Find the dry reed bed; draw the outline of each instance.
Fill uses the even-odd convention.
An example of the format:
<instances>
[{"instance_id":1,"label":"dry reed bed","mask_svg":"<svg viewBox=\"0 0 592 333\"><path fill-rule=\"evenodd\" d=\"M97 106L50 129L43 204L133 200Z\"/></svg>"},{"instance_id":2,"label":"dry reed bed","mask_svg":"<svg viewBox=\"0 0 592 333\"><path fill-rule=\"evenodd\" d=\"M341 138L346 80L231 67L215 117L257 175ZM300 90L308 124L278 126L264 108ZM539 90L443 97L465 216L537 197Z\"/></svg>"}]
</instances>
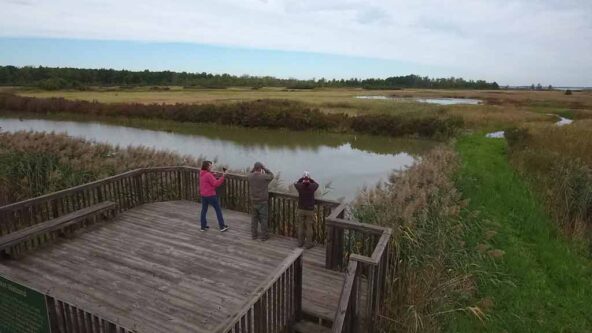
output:
<instances>
[{"instance_id":1,"label":"dry reed bed","mask_svg":"<svg viewBox=\"0 0 592 333\"><path fill-rule=\"evenodd\" d=\"M127 118L158 119L194 123L213 123L245 127L284 128L292 130L329 130L393 136L412 136L448 138L456 134L463 126L462 118L435 114L421 115L368 114L353 116L343 113L325 113L305 103L289 100L262 100L212 104L178 104L170 105L160 104L116 103L112 104L60 98L36 98L0 93L0 111L19 112L43 115L59 113L79 114L84 116L123 117Z\"/></svg>"},{"instance_id":2,"label":"dry reed bed","mask_svg":"<svg viewBox=\"0 0 592 333\"><path fill-rule=\"evenodd\" d=\"M200 166L200 160L189 156L181 156L172 152L160 151L143 147L133 147L123 148L70 137L60 134L22 131L14 133L0 132L0 205L25 199L103 178L137 168L159 166L183 165Z\"/></svg>"},{"instance_id":3,"label":"dry reed bed","mask_svg":"<svg viewBox=\"0 0 592 333\"><path fill-rule=\"evenodd\" d=\"M458 155L450 148L439 147L427 154L420 163L416 164L403 173L393 173L389 182L360 194L355 204L355 215L363 222L382 225L393 228L392 248L397 250L391 253L390 261L392 265L389 274L386 305L387 309L380 322L381 331L414 332L429 332L441 330L447 314L458 310L480 313L480 309L464 303L473 294L475 285L467 267L467 260L463 238L467 227L463 222L460 213L465 204L455 186L453 176L458 168Z\"/></svg>"},{"instance_id":4,"label":"dry reed bed","mask_svg":"<svg viewBox=\"0 0 592 333\"><path fill-rule=\"evenodd\" d=\"M469 98L485 100L487 104L492 105L515 106L555 106L562 107L592 109L592 90L581 91L575 92L571 95L565 95L564 91L554 90L545 90L541 91L525 90L444 90L422 89L407 89L389 94L396 97L437 97L460 98Z\"/></svg>"},{"instance_id":5,"label":"dry reed bed","mask_svg":"<svg viewBox=\"0 0 592 333\"><path fill-rule=\"evenodd\" d=\"M592 256L592 120L579 120L570 125L560 127L554 126L532 126L513 130L508 138L510 158L513 165L524 175L531 179L533 183L545 201L549 212L558 223L564 233L573 240L582 242L583 250Z\"/></svg>"}]
</instances>

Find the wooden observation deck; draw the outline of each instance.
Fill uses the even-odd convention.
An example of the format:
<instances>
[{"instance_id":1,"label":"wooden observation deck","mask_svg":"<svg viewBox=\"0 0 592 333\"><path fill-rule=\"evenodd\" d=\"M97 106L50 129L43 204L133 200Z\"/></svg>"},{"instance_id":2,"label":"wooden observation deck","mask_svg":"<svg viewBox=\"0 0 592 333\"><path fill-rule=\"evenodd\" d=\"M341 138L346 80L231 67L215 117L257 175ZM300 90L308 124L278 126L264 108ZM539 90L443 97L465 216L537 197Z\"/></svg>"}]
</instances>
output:
<instances>
[{"instance_id":1,"label":"wooden observation deck","mask_svg":"<svg viewBox=\"0 0 592 333\"><path fill-rule=\"evenodd\" d=\"M198 169L189 167L140 169L0 208L0 277L32 289L44 296L51 332L268 332L303 331L364 332L373 331L372 318L381 312L382 292L387 273L390 230L343 219L345 207L336 202L317 199L314 235L317 245L308 251L296 248L295 229L296 196L271 191L269 206L271 238L264 242L251 239L247 182L244 176L229 175L219 194L229 230L223 233L217 230L213 209L208 217L211 229L201 233L199 223Z\"/></svg>"}]
</instances>

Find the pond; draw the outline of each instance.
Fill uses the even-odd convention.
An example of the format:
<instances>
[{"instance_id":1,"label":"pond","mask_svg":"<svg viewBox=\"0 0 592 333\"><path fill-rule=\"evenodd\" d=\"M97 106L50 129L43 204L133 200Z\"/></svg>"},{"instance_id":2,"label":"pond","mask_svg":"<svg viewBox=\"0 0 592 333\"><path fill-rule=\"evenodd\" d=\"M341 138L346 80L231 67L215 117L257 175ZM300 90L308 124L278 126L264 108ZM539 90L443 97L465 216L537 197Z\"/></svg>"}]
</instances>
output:
<instances>
[{"instance_id":1,"label":"pond","mask_svg":"<svg viewBox=\"0 0 592 333\"><path fill-rule=\"evenodd\" d=\"M559 127L573 123L573 120L568 118L563 117L555 114L547 114L554 117L558 117L560 119L554 124ZM491 138L505 138L505 131L495 131L497 132L493 132L486 134L486 137Z\"/></svg>"},{"instance_id":2,"label":"pond","mask_svg":"<svg viewBox=\"0 0 592 333\"><path fill-rule=\"evenodd\" d=\"M560 120L555 123L558 126L562 126L571 124L574 121L571 119L560 116L558 116Z\"/></svg>"},{"instance_id":3,"label":"pond","mask_svg":"<svg viewBox=\"0 0 592 333\"><path fill-rule=\"evenodd\" d=\"M403 102L414 102L431 104L446 105L455 105L459 104L470 105L477 105L482 104L482 100L477 99L459 98L405 98L393 96L371 95L367 96L355 96L355 98L362 99L390 100L398 101Z\"/></svg>"},{"instance_id":4,"label":"pond","mask_svg":"<svg viewBox=\"0 0 592 333\"><path fill-rule=\"evenodd\" d=\"M251 129L210 125L196 125L193 134L183 134L143 129L93 122L60 121L43 119L0 118L0 130L10 132L26 130L66 133L71 136L122 146L145 146L213 160L234 170L247 170L255 161L260 161L273 171L278 173L282 184L286 185L294 181L306 170L323 186L327 187L324 191L327 198L352 200L363 186L373 186L381 180L385 180L393 170L403 170L413 164L420 155L436 144L428 140L398 139L382 137L324 133L316 132L298 132L278 130Z\"/></svg>"}]
</instances>

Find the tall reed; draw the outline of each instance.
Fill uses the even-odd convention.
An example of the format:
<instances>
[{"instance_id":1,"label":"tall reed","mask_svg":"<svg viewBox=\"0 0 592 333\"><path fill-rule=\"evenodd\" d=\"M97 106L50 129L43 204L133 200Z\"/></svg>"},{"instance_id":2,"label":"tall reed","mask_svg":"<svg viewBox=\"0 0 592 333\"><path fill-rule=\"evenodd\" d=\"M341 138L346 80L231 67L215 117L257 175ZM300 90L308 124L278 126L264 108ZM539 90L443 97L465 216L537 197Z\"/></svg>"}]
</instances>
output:
<instances>
[{"instance_id":1,"label":"tall reed","mask_svg":"<svg viewBox=\"0 0 592 333\"><path fill-rule=\"evenodd\" d=\"M434 150L423 157L421 162L413 166L403 173L395 173L390 177L390 181L375 188L362 192L355 203L355 215L363 222L391 227L394 231L392 239L391 268L386 297L386 311L378 324L382 331L395 332L432 332L440 330L447 313L460 309L468 309L464 302L473 292L474 284L466 264L466 253L463 246L463 236L466 227L460 215L460 211L464 204L453 180L453 176L458 166L458 157L452 149L442 147Z\"/></svg>"},{"instance_id":2,"label":"tall reed","mask_svg":"<svg viewBox=\"0 0 592 333\"><path fill-rule=\"evenodd\" d=\"M522 132L519 137L511 136L508 141L510 159L517 170L530 179L540 195L545 200L548 211L558 224L565 235L577 242L583 242L584 250L592 256L592 120L580 120L570 125L561 127L553 126L533 126L512 131L512 133Z\"/></svg>"},{"instance_id":3,"label":"tall reed","mask_svg":"<svg viewBox=\"0 0 592 333\"><path fill-rule=\"evenodd\" d=\"M200 160L189 156L183 156L170 152L151 149L143 147L133 147L123 148L70 137L63 134L21 131L14 133L0 132L0 205L22 200L99 179L133 169L144 167L180 165L200 166Z\"/></svg>"}]
</instances>

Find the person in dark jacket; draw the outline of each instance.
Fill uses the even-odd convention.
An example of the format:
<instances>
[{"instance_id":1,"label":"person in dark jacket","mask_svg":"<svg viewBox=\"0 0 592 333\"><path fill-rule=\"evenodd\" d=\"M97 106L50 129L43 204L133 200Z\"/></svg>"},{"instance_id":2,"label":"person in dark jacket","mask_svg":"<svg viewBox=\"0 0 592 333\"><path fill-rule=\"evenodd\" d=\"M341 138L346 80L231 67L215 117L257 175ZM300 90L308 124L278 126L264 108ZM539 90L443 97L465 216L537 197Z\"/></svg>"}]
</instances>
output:
<instances>
[{"instance_id":1,"label":"person in dark jacket","mask_svg":"<svg viewBox=\"0 0 592 333\"><path fill-rule=\"evenodd\" d=\"M260 162L256 162L251 172L247 177L249 185L249 187L252 214L251 227L252 239L257 239L259 224L261 225L261 240L264 241L269 238L268 229L268 201L269 197L268 186L274 177L273 173Z\"/></svg>"},{"instance_id":2,"label":"person in dark jacket","mask_svg":"<svg viewBox=\"0 0 592 333\"><path fill-rule=\"evenodd\" d=\"M313 229L315 201L315 193L319 186L319 184L311 178L309 173L305 172L304 174L294 185L299 194L299 198L297 216L297 222L298 244L299 247L305 246L305 248L309 249L313 247L312 237L313 239Z\"/></svg>"}]
</instances>

